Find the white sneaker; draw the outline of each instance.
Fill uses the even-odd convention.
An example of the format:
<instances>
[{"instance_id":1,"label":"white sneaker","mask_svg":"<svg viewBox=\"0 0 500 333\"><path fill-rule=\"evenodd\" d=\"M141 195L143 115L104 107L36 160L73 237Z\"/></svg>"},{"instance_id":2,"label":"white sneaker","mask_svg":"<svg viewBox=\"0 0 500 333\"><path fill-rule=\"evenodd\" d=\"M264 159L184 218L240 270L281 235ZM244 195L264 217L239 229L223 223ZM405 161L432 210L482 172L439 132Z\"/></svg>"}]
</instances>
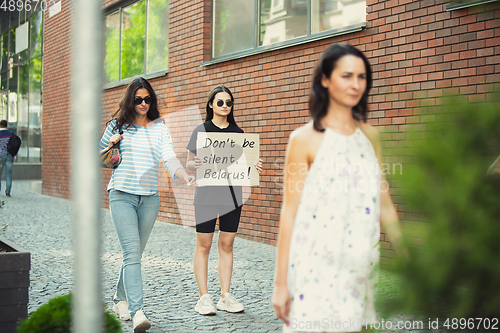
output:
<instances>
[{"instance_id":1,"label":"white sneaker","mask_svg":"<svg viewBox=\"0 0 500 333\"><path fill-rule=\"evenodd\" d=\"M134 333L145 332L151 327L151 324L145 315L143 311L144 310L138 310L135 315L134 314L133 321Z\"/></svg>"},{"instance_id":2,"label":"white sneaker","mask_svg":"<svg viewBox=\"0 0 500 333\"><path fill-rule=\"evenodd\" d=\"M214 315L216 314L216 310L214 305L211 299L209 294L203 294L199 299L195 307L195 311L202 315Z\"/></svg>"},{"instance_id":3,"label":"white sneaker","mask_svg":"<svg viewBox=\"0 0 500 333\"><path fill-rule=\"evenodd\" d=\"M232 313L236 313L243 312L244 310L244 306L228 293L225 293L225 297L221 297L217 304L217 309L220 310L226 311Z\"/></svg>"},{"instance_id":4,"label":"white sneaker","mask_svg":"<svg viewBox=\"0 0 500 333\"><path fill-rule=\"evenodd\" d=\"M131 319L130 313L128 307L128 303L125 301L118 301L120 302L114 304L113 306L113 310L117 315L120 320L127 321Z\"/></svg>"}]
</instances>

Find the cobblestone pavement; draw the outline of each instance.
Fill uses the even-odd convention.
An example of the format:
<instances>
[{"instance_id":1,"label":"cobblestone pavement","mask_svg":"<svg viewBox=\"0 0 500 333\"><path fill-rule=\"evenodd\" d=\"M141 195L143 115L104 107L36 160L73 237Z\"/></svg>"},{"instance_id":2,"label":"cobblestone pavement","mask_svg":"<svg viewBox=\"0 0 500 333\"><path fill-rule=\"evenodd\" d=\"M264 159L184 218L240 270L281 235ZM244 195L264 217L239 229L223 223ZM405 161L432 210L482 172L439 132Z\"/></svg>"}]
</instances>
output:
<instances>
[{"instance_id":1,"label":"cobblestone pavement","mask_svg":"<svg viewBox=\"0 0 500 333\"><path fill-rule=\"evenodd\" d=\"M275 247L237 238L234 245L234 270L230 292L245 305L245 313L234 314L218 311L216 316L204 317L194 311L198 293L192 267L192 257L195 245L195 229L157 221L144 253L142 263L145 309L153 325L149 333L171 332L281 332L281 325L275 317L270 300L272 289ZM4 208L0 210L0 234L25 250L31 252L31 268L28 313L32 312L50 299L69 292L73 287L72 264L72 201L38 194L29 191L29 181L14 181L10 199L0 195L0 200L5 202ZM102 209L102 258L103 270L102 279L103 297L111 311L114 286L122 258L120 246L107 209ZM215 304L220 296L217 269L217 238L215 234L209 265L209 291ZM124 332L132 332L131 321L122 324Z\"/></svg>"},{"instance_id":2,"label":"cobblestone pavement","mask_svg":"<svg viewBox=\"0 0 500 333\"><path fill-rule=\"evenodd\" d=\"M234 314L218 311L216 316L207 317L198 315L194 310L198 294L192 267L192 257L195 245L195 230L191 228L157 221L143 256L142 265L144 287L145 309L153 325L149 333L172 332L281 332L281 324L275 317L270 300L274 267L275 247L237 238L234 247L234 269L231 288L231 293L245 305L245 313ZM0 200L5 202L4 208L0 210L0 234L31 253L31 268L28 313L32 312L51 298L68 293L73 288L72 263L72 201L29 192L29 181L13 181L12 198L0 196ZM102 209L102 258L103 270L102 277L103 299L111 312L114 286L122 258L120 247L107 209ZM217 236L215 235L209 262L209 291L215 304L218 300L219 288L217 269ZM431 330L421 329L397 329L383 330L379 332L414 332L418 333L441 332L446 330ZM403 315L390 317L394 329L398 322L409 322L413 318ZM130 321L122 323L124 333L132 332L132 325Z\"/></svg>"}]
</instances>

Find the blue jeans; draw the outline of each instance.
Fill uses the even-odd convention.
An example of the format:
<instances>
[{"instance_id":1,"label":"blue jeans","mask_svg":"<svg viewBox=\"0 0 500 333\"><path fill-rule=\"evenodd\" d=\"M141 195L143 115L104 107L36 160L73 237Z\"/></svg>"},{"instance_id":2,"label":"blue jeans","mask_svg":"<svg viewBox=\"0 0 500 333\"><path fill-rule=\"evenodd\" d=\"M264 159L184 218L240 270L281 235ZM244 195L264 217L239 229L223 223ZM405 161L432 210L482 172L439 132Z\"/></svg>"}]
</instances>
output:
<instances>
[{"instance_id":1,"label":"blue jeans","mask_svg":"<svg viewBox=\"0 0 500 333\"><path fill-rule=\"evenodd\" d=\"M156 220L159 210L160 202L158 194L147 196L141 196L115 190L110 190L109 195L111 218L119 239L123 254L123 261L118 280L116 293L113 298L115 302L126 300L128 303L129 310L132 316L143 307L143 287L141 271L141 258L151 231Z\"/></svg>"},{"instance_id":2,"label":"blue jeans","mask_svg":"<svg viewBox=\"0 0 500 333\"><path fill-rule=\"evenodd\" d=\"M6 195L10 195L12 184L12 175L13 157L9 154L5 155L0 156L0 175L2 171L5 166L6 182L6 192L5 190ZM0 183L0 190L1 188L1 181Z\"/></svg>"}]
</instances>

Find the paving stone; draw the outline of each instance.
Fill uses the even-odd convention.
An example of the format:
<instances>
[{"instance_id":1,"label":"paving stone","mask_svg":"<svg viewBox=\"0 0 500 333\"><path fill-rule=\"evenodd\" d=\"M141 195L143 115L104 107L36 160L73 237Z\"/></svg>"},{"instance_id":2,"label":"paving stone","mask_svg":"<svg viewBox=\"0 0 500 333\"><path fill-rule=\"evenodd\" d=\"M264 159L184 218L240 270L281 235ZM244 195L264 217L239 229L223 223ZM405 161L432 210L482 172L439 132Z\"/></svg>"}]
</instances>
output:
<instances>
[{"instance_id":1,"label":"paving stone","mask_svg":"<svg viewBox=\"0 0 500 333\"><path fill-rule=\"evenodd\" d=\"M198 295L192 264L196 233L194 228L161 222L156 222L142 260L145 310L148 314L153 325L148 333L174 332L178 333L217 332L249 332L262 333L282 331L282 323L275 318L271 301L275 251L273 246L245 240L237 237L234 246L234 270L232 280L232 294L245 305L245 313L231 314L219 310L215 316L206 317L198 315L194 310ZM28 312L32 312L52 298L68 293L73 287L72 201L38 194L29 191L29 181L13 181L12 198L0 197L6 204L0 211L0 234L31 254L31 264ZM121 249L107 209L102 209L102 259L102 295L108 310L112 311L112 299L115 285L122 259ZM210 293L215 304L218 300L220 291L217 269L217 236L215 235L210 254L208 277ZM393 316L390 320L395 327L398 321L413 320L407 316ZM132 332L132 322L121 322L124 333ZM429 328L418 330L400 330L397 332L429 333ZM432 332L447 332L441 328ZM395 332L395 330L381 330L381 332Z\"/></svg>"},{"instance_id":2,"label":"paving stone","mask_svg":"<svg viewBox=\"0 0 500 333\"><path fill-rule=\"evenodd\" d=\"M206 317L198 315L194 310L198 295L192 264L196 235L194 228L161 222L156 222L142 259L145 310L153 325L148 333L173 332L281 332L281 324L275 317L270 301L274 268L275 247L237 238L234 247L234 268L231 293L247 307L244 313L234 314L218 311L217 315ZM72 291L74 280L73 276L72 201L38 194L29 191L29 181L13 181L12 198L0 198L6 204L0 212L0 234L31 253L32 264L31 268L28 312L32 312L52 298ZM112 297L122 258L121 249L107 209L102 209L102 275L102 294L108 311L112 311ZM219 300L220 288L217 267L217 236L215 234L209 262L209 291L215 304ZM132 322L121 322L124 332L132 332Z\"/></svg>"}]
</instances>

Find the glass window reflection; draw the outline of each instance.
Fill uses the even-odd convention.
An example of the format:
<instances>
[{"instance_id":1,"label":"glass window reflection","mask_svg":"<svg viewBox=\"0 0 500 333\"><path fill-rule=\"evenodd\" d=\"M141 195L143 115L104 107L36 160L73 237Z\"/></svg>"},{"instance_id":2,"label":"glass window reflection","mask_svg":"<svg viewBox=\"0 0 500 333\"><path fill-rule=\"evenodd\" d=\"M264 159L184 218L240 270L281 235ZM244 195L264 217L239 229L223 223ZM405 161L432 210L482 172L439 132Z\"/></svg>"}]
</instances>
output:
<instances>
[{"instance_id":1,"label":"glass window reflection","mask_svg":"<svg viewBox=\"0 0 500 333\"><path fill-rule=\"evenodd\" d=\"M29 143L28 162L36 163L41 161L41 139L42 117L42 58L36 58L31 60L29 70L30 71L29 80Z\"/></svg>"},{"instance_id":2,"label":"glass window reflection","mask_svg":"<svg viewBox=\"0 0 500 333\"><path fill-rule=\"evenodd\" d=\"M168 68L168 32L169 18L168 1L160 0L150 0L148 4L147 44L147 73L151 73L157 71Z\"/></svg>"},{"instance_id":3,"label":"glass window reflection","mask_svg":"<svg viewBox=\"0 0 500 333\"><path fill-rule=\"evenodd\" d=\"M105 43L104 78L104 82L107 83L119 80L119 62L120 30L120 14L121 13L117 12L106 17L105 22L105 35L104 37Z\"/></svg>"},{"instance_id":4,"label":"glass window reflection","mask_svg":"<svg viewBox=\"0 0 500 333\"><path fill-rule=\"evenodd\" d=\"M143 74L145 69L144 62L145 38L145 1L141 1L123 9L122 16L122 30L121 53L121 79L123 79Z\"/></svg>"},{"instance_id":5,"label":"glass window reflection","mask_svg":"<svg viewBox=\"0 0 500 333\"><path fill-rule=\"evenodd\" d=\"M17 158L17 162L26 162L28 161L29 135L28 131L29 117L28 107L29 105L28 101L29 75L29 63L18 67L18 91L17 98L18 96L17 105L17 135L21 138L22 142L21 147L18 153Z\"/></svg>"},{"instance_id":6,"label":"glass window reflection","mask_svg":"<svg viewBox=\"0 0 500 333\"><path fill-rule=\"evenodd\" d=\"M39 12L30 18L30 58L40 57L42 54L42 41L43 33L42 18L42 14Z\"/></svg>"},{"instance_id":7,"label":"glass window reflection","mask_svg":"<svg viewBox=\"0 0 500 333\"><path fill-rule=\"evenodd\" d=\"M18 90L17 83L17 77L18 67L15 67L8 71L8 118L8 122L9 128L17 128L17 95Z\"/></svg>"},{"instance_id":8,"label":"glass window reflection","mask_svg":"<svg viewBox=\"0 0 500 333\"><path fill-rule=\"evenodd\" d=\"M261 0L260 19L260 39L260 45L267 45L284 41L293 38L307 35L307 26L308 22L307 15L307 1L303 0Z\"/></svg>"},{"instance_id":9,"label":"glass window reflection","mask_svg":"<svg viewBox=\"0 0 500 333\"><path fill-rule=\"evenodd\" d=\"M8 40L8 34L5 34L0 37L1 38L0 43L0 72L5 72L8 68L8 45L9 47Z\"/></svg>"},{"instance_id":10,"label":"glass window reflection","mask_svg":"<svg viewBox=\"0 0 500 333\"><path fill-rule=\"evenodd\" d=\"M42 68L43 46L43 13L39 12L28 15L24 24L29 25L28 42L28 48L17 54L15 53L16 31L19 25L19 21L12 22L8 26L9 31L0 37L0 118L8 120L8 128L18 135L22 141L21 147L14 161L18 162L41 163L41 136L42 114Z\"/></svg>"},{"instance_id":11,"label":"glass window reflection","mask_svg":"<svg viewBox=\"0 0 500 333\"><path fill-rule=\"evenodd\" d=\"M8 36L9 34L8 41L8 45L9 43L8 50L9 57L8 61L9 63L8 65L11 69L13 65L18 63L17 60L18 60L18 56L15 52L15 28L9 31Z\"/></svg>"},{"instance_id":12,"label":"glass window reflection","mask_svg":"<svg viewBox=\"0 0 500 333\"><path fill-rule=\"evenodd\" d=\"M213 0L213 7L213 57L236 52L252 48L255 46L254 27L254 20L255 2L246 0Z\"/></svg>"},{"instance_id":13,"label":"glass window reflection","mask_svg":"<svg viewBox=\"0 0 500 333\"><path fill-rule=\"evenodd\" d=\"M0 74L0 120L7 119L8 115L8 99L7 78L7 73L5 72Z\"/></svg>"},{"instance_id":14,"label":"glass window reflection","mask_svg":"<svg viewBox=\"0 0 500 333\"><path fill-rule=\"evenodd\" d=\"M358 23L364 22L366 19L366 0L352 0L348 1L330 0L311 0L311 6L312 16L311 29L312 33L320 32L331 29L336 29Z\"/></svg>"},{"instance_id":15,"label":"glass window reflection","mask_svg":"<svg viewBox=\"0 0 500 333\"><path fill-rule=\"evenodd\" d=\"M168 51L169 41L169 0L141 0L110 13L104 19L104 43L105 55L103 76L105 84L111 83L132 77L166 70L168 66L169 55Z\"/></svg>"}]
</instances>

